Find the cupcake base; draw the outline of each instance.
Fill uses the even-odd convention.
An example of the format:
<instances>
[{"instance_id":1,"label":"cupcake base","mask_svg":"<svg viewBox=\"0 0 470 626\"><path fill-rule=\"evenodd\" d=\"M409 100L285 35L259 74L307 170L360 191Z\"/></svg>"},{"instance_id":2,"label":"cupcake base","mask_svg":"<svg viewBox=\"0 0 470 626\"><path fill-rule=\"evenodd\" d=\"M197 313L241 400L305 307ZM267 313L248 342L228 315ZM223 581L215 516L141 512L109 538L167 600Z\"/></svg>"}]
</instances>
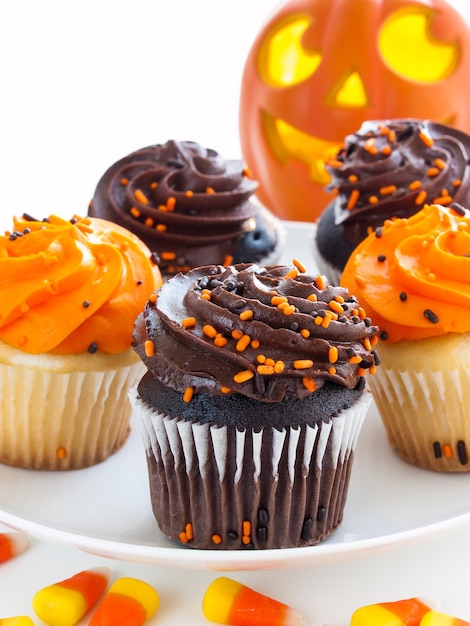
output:
<instances>
[{"instance_id":1,"label":"cupcake base","mask_svg":"<svg viewBox=\"0 0 470 626\"><path fill-rule=\"evenodd\" d=\"M394 344L380 344L378 349L381 359L377 374L369 379L369 384L387 433L390 444L405 461L421 468L442 472L470 472L470 337L450 334L445 336L411 342L402 341Z\"/></svg>"},{"instance_id":2,"label":"cupcake base","mask_svg":"<svg viewBox=\"0 0 470 626\"><path fill-rule=\"evenodd\" d=\"M145 369L131 348L120 355L90 354L65 356L45 355L38 356L22 353L4 344L0 344L0 462L21 468L41 470L69 470L87 467L103 461L123 446L128 436L131 407L128 397L129 387L136 384Z\"/></svg>"},{"instance_id":3,"label":"cupcake base","mask_svg":"<svg viewBox=\"0 0 470 626\"><path fill-rule=\"evenodd\" d=\"M315 545L330 535L341 523L347 495L356 442L371 400L370 392L365 391L356 403L336 416L312 426L304 424L296 428L278 429L270 427L237 429L234 425L220 426L195 423L156 412L136 396L132 401L144 424L144 442L147 456L152 507L161 531L170 538L198 549L273 549Z\"/></svg>"}]
</instances>

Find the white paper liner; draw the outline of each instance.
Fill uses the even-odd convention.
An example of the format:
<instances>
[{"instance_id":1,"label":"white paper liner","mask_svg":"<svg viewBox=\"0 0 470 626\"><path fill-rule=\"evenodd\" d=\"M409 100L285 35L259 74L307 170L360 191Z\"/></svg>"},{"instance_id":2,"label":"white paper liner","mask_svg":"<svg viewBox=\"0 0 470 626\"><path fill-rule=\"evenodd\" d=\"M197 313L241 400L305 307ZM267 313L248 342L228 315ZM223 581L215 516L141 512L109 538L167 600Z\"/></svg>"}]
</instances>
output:
<instances>
[{"instance_id":1,"label":"white paper liner","mask_svg":"<svg viewBox=\"0 0 470 626\"><path fill-rule=\"evenodd\" d=\"M404 460L422 468L445 472L470 472L470 368L463 367L453 370L429 371L419 371L389 368L382 362L375 376L369 378L369 384L386 430L390 443Z\"/></svg>"},{"instance_id":2,"label":"white paper liner","mask_svg":"<svg viewBox=\"0 0 470 626\"><path fill-rule=\"evenodd\" d=\"M0 363L0 462L6 464L29 469L54 470L65 470L83 468L103 461L122 446L128 437L130 416L132 410L128 397L128 389L137 383L145 369L140 361L134 361L123 367L98 371L59 371L65 367L59 365L61 359L66 361L67 357L54 357L54 371L47 371L40 368Z\"/></svg>"},{"instance_id":3,"label":"white paper liner","mask_svg":"<svg viewBox=\"0 0 470 626\"><path fill-rule=\"evenodd\" d=\"M159 517L159 509L166 516L171 509L172 515L178 517L178 498L190 501L190 507L204 511L207 516L214 506L220 509L215 516L215 525L223 526L243 508L243 495L225 500L227 488L237 490L238 482L242 491L251 493L253 512L252 526L256 524L256 498L263 500L262 490L274 491L264 499L275 501L277 485L282 483L282 505L285 511L275 513L284 520L279 523L288 527L294 517L297 524L302 524L303 508L311 506L309 501L304 503L291 494L312 494L311 498L326 497L328 502L321 505L335 512L322 532L325 537L341 522L349 479L350 464L360 431L372 398L367 389L355 405L326 422L313 426L284 429L265 428L257 433L250 430L237 430L231 426L220 427L189 422L156 412L142 402L134 389L131 395L133 405L143 424L144 447L151 462L162 466L160 477L163 473L172 481L178 473L178 488L184 491L178 497L173 490L166 500L166 486L159 485L160 495L153 498L154 511L160 526L166 527ZM193 483L195 474L208 484L207 495L202 487L195 488ZM234 479L229 487L223 481L231 472ZM332 503L324 492L331 490ZM193 493L197 494L197 502L191 500ZM157 480L151 471L150 481ZM271 460L269 464L265 461L267 453ZM311 543L318 543L322 536ZM286 545L268 547L291 547ZM182 521L179 531L185 526ZM244 510L240 515L247 517ZM284 534L289 535L289 527Z\"/></svg>"}]
</instances>

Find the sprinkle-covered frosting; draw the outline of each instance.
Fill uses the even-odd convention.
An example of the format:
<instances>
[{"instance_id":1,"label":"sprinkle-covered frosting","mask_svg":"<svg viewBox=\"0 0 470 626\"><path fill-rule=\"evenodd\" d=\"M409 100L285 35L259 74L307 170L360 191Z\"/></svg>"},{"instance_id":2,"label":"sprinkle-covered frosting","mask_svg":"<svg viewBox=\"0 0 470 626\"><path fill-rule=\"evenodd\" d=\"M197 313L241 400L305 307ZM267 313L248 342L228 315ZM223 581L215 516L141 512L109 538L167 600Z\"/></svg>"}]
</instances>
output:
<instances>
[{"instance_id":1,"label":"sprinkle-covered frosting","mask_svg":"<svg viewBox=\"0 0 470 626\"><path fill-rule=\"evenodd\" d=\"M159 269L151 260L149 250L136 236L119 226L103 220L92 218L65 220L56 216L40 221L26 215L20 218L14 218L12 231L0 236L0 275L1 279L0 340L13 347L30 354L54 353L63 355L102 351L108 353L119 353L131 347L134 321L152 292L162 283Z\"/></svg>"},{"instance_id":2,"label":"sprinkle-covered frosting","mask_svg":"<svg viewBox=\"0 0 470 626\"><path fill-rule=\"evenodd\" d=\"M420 339L448 333L468 333L470 329L470 212L459 205L447 207L440 205L426 205L420 212L407 219L387 220L383 226L360 243L346 265L340 283L355 292L367 308L374 322L380 326L380 338L385 341L394 342L403 339Z\"/></svg>"},{"instance_id":3,"label":"sprinkle-covered frosting","mask_svg":"<svg viewBox=\"0 0 470 626\"><path fill-rule=\"evenodd\" d=\"M195 394L227 395L238 394L265 402L278 402L288 398L302 399L320 390L326 381L353 390L368 371L373 372L377 363L374 348L378 331L357 300L345 288L331 286L323 276L308 276L302 264L296 261L292 266L261 267L255 264L243 264L225 267L216 265L197 268L184 275L179 273L160 288L149 301L137 321L135 333L136 350L155 378L167 386L183 395L186 402L191 402Z\"/></svg>"},{"instance_id":4,"label":"sprinkle-covered frosting","mask_svg":"<svg viewBox=\"0 0 470 626\"><path fill-rule=\"evenodd\" d=\"M326 166L332 177L329 189L337 194L330 210L334 210L335 223L342 226L345 238L355 246L371 231L391 217L410 217L426 204L435 203L447 206L454 202L465 203L470 191L470 172L468 164L470 157L470 136L447 125L410 119L388 121L366 121L359 131L346 137L344 146L334 158L330 159Z\"/></svg>"},{"instance_id":5,"label":"sprinkle-covered frosting","mask_svg":"<svg viewBox=\"0 0 470 626\"><path fill-rule=\"evenodd\" d=\"M273 250L277 240L273 234L263 233L263 241L254 244L265 246L258 257L251 251L253 258L237 258L245 253L238 247L243 237L257 229L258 207L249 200L258 186L240 160L225 160L215 151L194 142L170 141L140 149L120 160L108 169L99 182L89 209L89 215L105 218L120 224L138 235L159 258L159 266L163 273L170 274L211 263L229 264L240 261L256 261Z\"/></svg>"}]
</instances>

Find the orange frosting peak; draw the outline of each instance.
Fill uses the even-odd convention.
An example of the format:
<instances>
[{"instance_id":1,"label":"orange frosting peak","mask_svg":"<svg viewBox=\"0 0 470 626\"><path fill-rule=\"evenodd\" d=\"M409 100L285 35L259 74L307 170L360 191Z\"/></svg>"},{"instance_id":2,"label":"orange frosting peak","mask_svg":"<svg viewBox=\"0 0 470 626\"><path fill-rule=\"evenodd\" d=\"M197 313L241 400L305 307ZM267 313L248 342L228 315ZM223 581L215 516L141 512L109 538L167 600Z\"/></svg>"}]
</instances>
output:
<instances>
[{"instance_id":1,"label":"orange frosting peak","mask_svg":"<svg viewBox=\"0 0 470 626\"><path fill-rule=\"evenodd\" d=\"M374 323L380 327L382 340L393 342L403 339L420 339L453 332L460 333L470 332L470 212L457 205L450 207L434 204L426 206L415 215L407 219L387 220L383 227L378 229L359 244L351 256L342 275L341 284L355 293L368 311Z\"/></svg>"},{"instance_id":2,"label":"orange frosting peak","mask_svg":"<svg viewBox=\"0 0 470 626\"><path fill-rule=\"evenodd\" d=\"M108 353L120 353L131 346L134 321L152 292L162 284L158 267L152 263L150 250L134 235L122 227L98 218L75 218L70 221L51 215L46 221L37 221L26 217L14 218L13 230L0 237L0 340L29 354L53 353L58 354L73 354L99 350Z\"/></svg>"}]
</instances>

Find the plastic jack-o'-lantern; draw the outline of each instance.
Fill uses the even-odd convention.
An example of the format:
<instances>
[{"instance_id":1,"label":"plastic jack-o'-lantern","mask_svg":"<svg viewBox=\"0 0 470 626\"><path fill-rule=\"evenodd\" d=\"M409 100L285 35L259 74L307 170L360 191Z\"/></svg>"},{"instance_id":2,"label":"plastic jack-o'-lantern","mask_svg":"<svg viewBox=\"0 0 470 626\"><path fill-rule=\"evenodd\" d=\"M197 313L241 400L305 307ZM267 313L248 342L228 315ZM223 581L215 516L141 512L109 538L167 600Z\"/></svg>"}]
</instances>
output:
<instances>
[{"instance_id":1,"label":"plastic jack-o'-lantern","mask_svg":"<svg viewBox=\"0 0 470 626\"><path fill-rule=\"evenodd\" d=\"M467 93L470 76L470 29L461 15L443 0L290 0L272 16L256 38L246 61L242 79L240 107L240 137L243 157L260 185L258 197L267 207L284 219L314 221L332 197L325 189L330 178L323 164L342 144L346 135L356 131L364 120L414 117L448 123L470 133L470 103Z\"/></svg>"}]
</instances>

